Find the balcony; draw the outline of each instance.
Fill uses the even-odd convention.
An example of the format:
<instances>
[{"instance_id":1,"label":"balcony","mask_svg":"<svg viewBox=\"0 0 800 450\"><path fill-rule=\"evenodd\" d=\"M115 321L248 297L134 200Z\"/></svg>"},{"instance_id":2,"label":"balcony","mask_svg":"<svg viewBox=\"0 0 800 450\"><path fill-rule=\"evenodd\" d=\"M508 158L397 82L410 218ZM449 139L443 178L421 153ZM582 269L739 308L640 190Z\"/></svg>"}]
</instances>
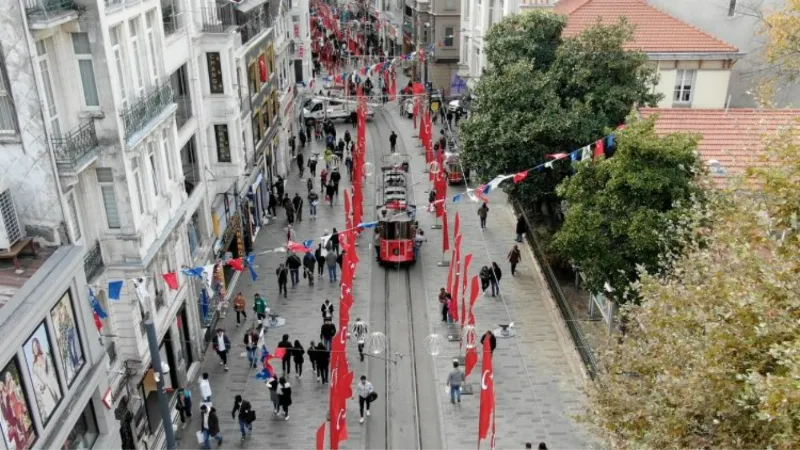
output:
<instances>
[{"instance_id":1,"label":"balcony","mask_svg":"<svg viewBox=\"0 0 800 450\"><path fill-rule=\"evenodd\" d=\"M90 282L102 272L104 266L101 249L99 241L96 241L94 245L89 249L84 257L84 269L87 282Z\"/></svg>"},{"instance_id":2,"label":"balcony","mask_svg":"<svg viewBox=\"0 0 800 450\"><path fill-rule=\"evenodd\" d=\"M92 163L96 159L99 146L94 120L90 120L74 130L63 136L51 138L52 143L59 172L63 175L77 175L81 171Z\"/></svg>"},{"instance_id":3,"label":"balcony","mask_svg":"<svg viewBox=\"0 0 800 450\"><path fill-rule=\"evenodd\" d=\"M27 15L30 28L36 30L45 29L58 26L77 19L80 7L72 0L24 0L26 16Z\"/></svg>"},{"instance_id":4,"label":"balcony","mask_svg":"<svg viewBox=\"0 0 800 450\"><path fill-rule=\"evenodd\" d=\"M272 23L272 19L262 7L255 8L245 13L240 10L235 9L236 5L232 3L208 8L203 8L203 32L212 33L227 33L233 28L237 29L241 36L243 45L263 31L269 28Z\"/></svg>"},{"instance_id":5,"label":"balcony","mask_svg":"<svg viewBox=\"0 0 800 450\"><path fill-rule=\"evenodd\" d=\"M169 106L173 103L173 93L169 80L143 97L132 103L130 107L121 114L125 131L125 138L128 139L135 133L143 129Z\"/></svg>"}]
</instances>

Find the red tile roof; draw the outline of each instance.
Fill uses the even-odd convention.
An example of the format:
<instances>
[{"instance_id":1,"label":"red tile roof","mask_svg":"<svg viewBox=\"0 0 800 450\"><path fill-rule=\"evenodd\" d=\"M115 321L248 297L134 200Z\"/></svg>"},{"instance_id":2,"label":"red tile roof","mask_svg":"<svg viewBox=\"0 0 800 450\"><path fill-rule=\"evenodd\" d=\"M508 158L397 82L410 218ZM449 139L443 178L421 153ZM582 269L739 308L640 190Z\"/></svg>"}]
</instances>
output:
<instances>
[{"instance_id":1,"label":"red tile roof","mask_svg":"<svg viewBox=\"0 0 800 450\"><path fill-rule=\"evenodd\" d=\"M633 39L625 45L626 49L643 51L647 53L738 53L737 48L654 7L649 5L643 0L559 0L554 7L555 11L568 16L568 22L564 32L565 37L577 35L586 28L597 23L598 18L605 24L617 24L621 16L626 17L629 23L635 26Z\"/></svg>"},{"instance_id":2,"label":"red tile roof","mask_svg":"<svg viewBox=\"0 0 800 450\"><path fill-rule=\"evenodd\" d=\"M705 109L639 108L642 118L657 114L656 131L660 136L677 132L687 132L700 134L702 138L698 145L698 151L701 158L708 166L718 186L724 186L726 176L742 174L749 167L763 166L765 162L761 159L764 154L763 136L788 126L797 126L800 115L800 109L728 109Z\"/></svg>"}]
</instances>

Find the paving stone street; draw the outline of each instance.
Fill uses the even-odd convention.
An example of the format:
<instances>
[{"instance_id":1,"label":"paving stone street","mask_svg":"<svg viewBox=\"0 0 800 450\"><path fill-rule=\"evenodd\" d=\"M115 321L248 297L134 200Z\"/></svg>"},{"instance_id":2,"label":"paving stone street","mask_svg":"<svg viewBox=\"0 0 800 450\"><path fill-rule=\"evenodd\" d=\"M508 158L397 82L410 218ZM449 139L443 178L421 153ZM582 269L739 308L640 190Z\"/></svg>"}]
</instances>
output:
<instances>
[{"instance_id":1,"label":"paving stone street","mask_svg":"<svg viewBox=\"0 0 800 450\"><path fill-rule=\"evenodd\" d=\"M463 254L474 253L470 275L476 275L481 267L495 261L504 269L499 297L481 296L475 310L479 333L514 321L516 337L499 339L494 361L497 398L497 449L525 448L523 443L545 441L550 448L589 448L595 441L573 417L583 409L582 369L572 344L529 250L523 246L523 260L513 278L505 257L514 243L515 219L502 191L490 195L488 227L481 232L476 213L478 205L467 200L448 205L451 221L457 211L462 216ZM248 369L242 341L246 326L237 327L232 308L219 325L227 330L234 348L231 354L227 373L209 347L200 373L208 371L226 448L240 445L238 423L230 417L234 395L241 395L252 403L258 415L252 438L241 444L241 448L314 448L315 430L327 417L328 387L315 382L307 360L301 380L296 378L292 367L293 402L289 422L273 415L266 385L254 378L259 369ZM250 311L254 293L261 293L275 312L286 318L286 325L268 331L266 344L272 350L285 332L307 347L310 341L319 341L320 305L325 298L331 299L338 311L339 285L321 277L312 288L302 277L297 287L289 287L288 299L278 295L275 268L287 255L270 253L256 257L257 282L244 272L233 290L244 294ZM442 446L449 449L476 448L479 407L480 365L467 381L474 386L476 395L465 396L460 406L451 405L444 385L454 357L459 356L459 343L450 342L435 359L435 379ZM410 271L421 283L428 307L427 323L418 325L415 332L448 334L439 312L438 291L446 283L448 268L436 266L442 259L442 231L430 229L436 218L421 208L416 216L429 241L421 249L421 259ZM378 129L386 123L400 136L398 147L412 156L411 170L416 204L425 206L429 184L412 119L400 117L396 103L389 103L380 114L381 125L370 124L367 142L368 152L384 152L388 130ZM356 300L351 317L369 317L370 296L384 293L371 291L371 278L383 269L374 262L370 232L359 240L360 263L355 284ZM298 241L320 238L324 229L345 228L342 198L332 207L319 204L317 221L309 220L307 200L304 205L303 221L294 223ZM280 209L277 218L261 229L257 237L256 253L285 245L285 215ZM343 448L366 448L365 426L358 425L358 402L351 400L348 415L350 440L343 444ZM200 428L198 409L199 391L196 382L190 385L195 398L195 419L181 433L181 448L200 448L193 435ZM296 191L305 199L306 183L293 164L285 190L292 197ZM375 177L366 180L364 220L371 220ZM349 358L357 380L371 361L359 363L354 344ZM322 152L322 143L314 142L304 150L306 161L312 150ZM466 189L462 186L450 186L448 198ZM339 135L351 126L341 123L336 126ZM342 186L351 186L345 172ZM319 191L319 166L314 184ZM255 322L252 314L248 314L249 326Z\"/></svg>"}]
</instances>

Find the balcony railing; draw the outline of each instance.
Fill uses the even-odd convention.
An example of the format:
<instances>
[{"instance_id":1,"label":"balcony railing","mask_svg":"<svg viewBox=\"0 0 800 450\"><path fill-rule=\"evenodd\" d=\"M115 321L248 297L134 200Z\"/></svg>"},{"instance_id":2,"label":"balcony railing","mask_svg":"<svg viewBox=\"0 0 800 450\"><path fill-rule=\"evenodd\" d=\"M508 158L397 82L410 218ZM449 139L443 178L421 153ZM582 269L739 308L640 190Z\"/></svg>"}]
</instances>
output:
<instances>
[{"instance_id":1,"label":"balcony railing","mask_svg":"<svg viewBox=\"0 0 800 450\"><path fill-rule=\"evenodd\" d=\"M25 11L30 21L49 21L64 15L77 12L77 6L74 0L25 0Z\"/></svg>"},{"instance_id":2,"label":"balcony railing","mask_svg":"<svg viewBox=\"0 0 800 450\"><path fill-rule=\"evenodd\" d=\"M210 33L226 33L232 27L236 27L241 35L243 45L271 25L272 21L271 17L261 10L246 15L236 11L232 3L203 9L203 31Z\"/></svg>"},{"instance_id":3,"label":"balcony railing","mask_svg":"<svg viewBox=\"0 0 800 450\"><path fill-rule=\"evenodd\" d=\"M94 245L89 249L84 257L84 268L87 282L89 282L101 273L104 267L101 249L99 241L96 241Z\"/></svg>"},{"instance_id":4,"label":"balcony railing","mask_svg":"<svg viewBox=\"0 0 800 450\"><path fill-rule=\"evenodd\" d=\"M192 107L191 98L187 95L182 96L175 96L173 101L177 104L176 117L176 127L180 130L183 126L192 116Z\"/></svg>"},{"instance_id":5,"label":"balcony railing","mask_svg":"<svg viewBox=\"0 0 800 450\"><path fill-rule=\"evenodd\" d=\"M251 18L239 28L239 30L242 40L243 45L262 31L268 29L271 23L271 19L264 13L261 13Z\"/></svg>"},{"instance_id":6,"label":"balcony railing","mask_svg":"<svg viewBox=\"0 0 800 450\"><path fill-rule=\"evenodd\" d=\"M109 364L113 366L113 365L116 361L118 358L118 356L115 342L111 341L106 344L105 349L107 354L109 358Z\"/></svg>"},{"instance_id":7,"label":"balcony railing","mask_svg":"<svg viewBox=\"0 0 800 450\"><path fill-rule=\"evenodd\" d=\"M173 102L173 92L169 80L133 103L128 109L121 113L125 129L125 135L126 139L143 128Z\"/></svg>"},{"instance_id":8,"label":"balcony railing","mask_svg":"<svg viewBox=\"0 0 800 450\"><path fill-rule=\"evenodd\" d=\"M70 169L74 169L86 155L99 146L94 120L90 120L75 130L70 132L66 136L55 137L51 139L54 149L56 162L60 165L68 166Z\"/></svg>"}]
</instances>

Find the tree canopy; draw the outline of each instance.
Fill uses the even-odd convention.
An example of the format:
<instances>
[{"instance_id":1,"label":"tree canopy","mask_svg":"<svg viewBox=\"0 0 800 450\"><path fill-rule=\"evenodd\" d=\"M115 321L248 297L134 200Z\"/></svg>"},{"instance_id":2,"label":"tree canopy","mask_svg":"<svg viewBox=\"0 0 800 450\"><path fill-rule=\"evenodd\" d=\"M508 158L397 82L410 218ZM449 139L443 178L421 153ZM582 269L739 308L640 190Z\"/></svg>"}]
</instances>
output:
<instances>
[{"instance_id":1,"label":"tree canopy","mask_svg":"<svg viewBox=\"0 0 800 450\"><path fill-rule=\"evenodd\" d=\"M609 295L618 301L626 301L624 294L631 283L637 279L639 266L651 271L659 266L661 253L674 245L667 231L671 224L680 219L695 199L701 196L701 189L694 179L703 169L696 152L698 137L685 134L676 134L660 137L655 132L655 117L644 120L634 121L624 130L615 134L617 149L613 158L595 163L590 161L581 162L574 176L565 179L558 188L558 192L568 206L565 213L565 221L552 242L553 249L577 265L585 277L588 290L602 293L607 282L613 290Z\"/></svg>"},{"instance_id":2,"label":"tree canopy","mask_svg":"<svg viewBox=\"0 0 800 450\"><path fill-rule=\"evenodd\" d=\"M787 0L783 8L773 13L765 18L763 33L766 37L766 61L771 70L761 90L761 100L766 103L771 102L776 86L780 82L796 82L800 73L800 0Z\"/></svg>"},{"instance_id":3,"label":"tree canopy","mask_svg":"<svg viewBox=\"0 0 800 450\"><path fill-rule=\"evenodd\" d=\"M645 54L623 50L622 45L632 36L632 28L623 21L615 25L595 25L575 37L561 39L565 18L549 11L536 11L524 14L508 16L491 28L486 38L486 55L489 63L476 88L477 99L473 104L470 119L461 123L460 136L463 158L485 178L523 170L544 162L546 154L572 151L602 137L606 129L621 124L634 104L654 104L658 98L652 91L655 73L646 63ZM558 182L566 175L567 169L563 168L536 174L523 183L509 188L508 192L524 202L535 202L553 193Z\"/></svg>"},{"instance_id":4,"label":"tree canopy","mask_svg":"<svg viewBox=\"0 0 800 450\"><path fill-rule=\"evenodd\" d=\"M758 448L793 449L800 445L800 282L800 182L800 134L795 127L768 143L768 153L774 156L769 170L755 171L752 185L763 188L762 192L732 191L712 195L708 208L696 208L686 228L702 238L685 240L679 252L670 255L670 274L644 273L638 286L641 303L623 308L628 324L628 335L601 359L607 370L589 387L590 407L585 417L621 449L682 448Z\"/></svg>"}]
</instances>

